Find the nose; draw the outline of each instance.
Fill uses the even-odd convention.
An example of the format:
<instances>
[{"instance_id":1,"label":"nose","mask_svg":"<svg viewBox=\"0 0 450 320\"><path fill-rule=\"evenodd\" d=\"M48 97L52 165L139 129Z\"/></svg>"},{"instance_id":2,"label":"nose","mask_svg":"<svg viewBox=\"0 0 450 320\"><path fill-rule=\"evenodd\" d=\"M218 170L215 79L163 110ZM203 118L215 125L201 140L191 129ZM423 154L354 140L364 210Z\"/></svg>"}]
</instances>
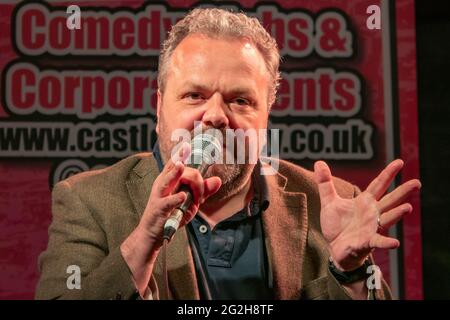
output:
<instances>
[{"instance_id":1,"label":"nose","mask_svg":"<svg viewBox=\"0 0 450 320\"><path fill-rule=\"evenodd\" d=\"M222 97L217 93L210 98L206 106L207 108L203 116L202 121L205 126L210 126L216 128L221 128L228 127L229 121L227 114L227 106Z\"/></svg>"}]
</instances>

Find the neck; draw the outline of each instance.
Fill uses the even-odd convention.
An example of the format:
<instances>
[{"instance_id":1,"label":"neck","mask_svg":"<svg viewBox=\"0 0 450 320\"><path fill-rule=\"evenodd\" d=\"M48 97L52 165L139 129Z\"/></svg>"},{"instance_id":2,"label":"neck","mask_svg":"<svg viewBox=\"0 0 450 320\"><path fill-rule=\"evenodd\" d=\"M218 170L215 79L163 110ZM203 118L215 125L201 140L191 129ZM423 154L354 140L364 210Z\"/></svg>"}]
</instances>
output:
<instances>
[{"instance_id":1,"label":"neck","mask_svg":"<svg viewBox=\"0 0 450 320\"><path fill-rule=\"evenodd\" d=\"M243 208L249 203L253 196L253 189L252 180L250 175L246 182L244 187L240 191L234 195L226 199L215 201L211 203L207 201L200 206L199 214L210 226L212 229L218 223L230 217Z\"/></svg>"}]
</instances>

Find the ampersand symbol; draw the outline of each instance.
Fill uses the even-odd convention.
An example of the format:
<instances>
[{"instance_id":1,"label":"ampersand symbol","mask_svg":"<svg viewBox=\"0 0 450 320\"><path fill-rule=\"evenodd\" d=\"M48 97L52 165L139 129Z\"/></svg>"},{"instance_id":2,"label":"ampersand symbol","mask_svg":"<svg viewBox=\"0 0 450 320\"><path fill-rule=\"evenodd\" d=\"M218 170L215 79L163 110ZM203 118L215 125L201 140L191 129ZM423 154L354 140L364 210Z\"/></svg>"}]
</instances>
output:
<instances>
[{"instance_id":1,"label":"ampersand symbol","mask_svg":"<svg viewBox=\"0 0 450 320\"><path fill-rule=\"evenodd\" d=\"M320 39L320 45L323 51L346 51L345 44L347 40L346 37L340 37L339 34L342 30L342 26L338 19L334 18L327 18L323 20L321 25L321 29L323 33Z\"/></svg>"}]
</instances>

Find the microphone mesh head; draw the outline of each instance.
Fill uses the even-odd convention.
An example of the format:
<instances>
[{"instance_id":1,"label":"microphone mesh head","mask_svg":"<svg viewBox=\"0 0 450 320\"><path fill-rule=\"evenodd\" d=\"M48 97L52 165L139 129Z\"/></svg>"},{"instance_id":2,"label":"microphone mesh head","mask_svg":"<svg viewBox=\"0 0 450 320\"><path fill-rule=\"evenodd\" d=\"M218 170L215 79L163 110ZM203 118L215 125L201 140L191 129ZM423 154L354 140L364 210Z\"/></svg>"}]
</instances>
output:
<instances>
[{"instance_id":1,"label":"microphone mesh head","mask_svg":"<svg viewBox=\"0 0 450 320\"><path fill-rule=\"evenodd\" d=\"M222 154L222 134L220 130L216 129L209 129L204 132L195 136L194 137L191 142L191 153L190 162L189 166L196 168L202 164L206 164L210 165L217 162L221 160Z\"/></svg>"}]
</instances>

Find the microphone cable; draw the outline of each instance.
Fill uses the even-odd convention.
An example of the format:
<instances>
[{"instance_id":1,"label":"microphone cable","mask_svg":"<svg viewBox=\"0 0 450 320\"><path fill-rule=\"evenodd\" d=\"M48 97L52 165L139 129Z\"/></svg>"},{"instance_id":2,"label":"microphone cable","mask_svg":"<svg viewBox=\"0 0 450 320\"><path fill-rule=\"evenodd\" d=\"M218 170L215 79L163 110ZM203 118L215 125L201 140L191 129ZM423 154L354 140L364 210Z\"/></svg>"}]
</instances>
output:
<instances>
[{"instance_id":1,"label":"microphone cable","mask_svg":"<svg viewBox=\"0 0 450 320\"><path fill-rule=\"evenodd\" d=\"M162 250L163 250L162 254L163 264L163 276L164 288L166 295L165 299L168 300L169 300L169 283L168 278L167 259L167 245L169 241L168 239L164 238L163 242L163 246Z\"/></svg>"}]
</instances>

